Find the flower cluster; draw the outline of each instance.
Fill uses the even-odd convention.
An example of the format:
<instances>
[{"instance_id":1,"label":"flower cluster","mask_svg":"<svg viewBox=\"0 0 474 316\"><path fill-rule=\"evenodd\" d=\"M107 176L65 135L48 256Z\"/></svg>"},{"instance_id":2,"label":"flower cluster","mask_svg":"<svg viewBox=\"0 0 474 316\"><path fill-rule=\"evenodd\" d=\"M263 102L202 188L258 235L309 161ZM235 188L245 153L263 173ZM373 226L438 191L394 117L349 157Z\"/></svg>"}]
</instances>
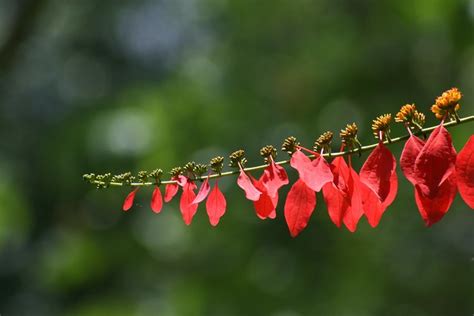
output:
<instances>
[{"instance_id":1,"label":"flower cluster","mask_svg":"<svg viewBox=\"0 0 474 316\"><path fill-rule=\"evenodd\" d=\"M387 209L395 199L398 189L397 160L385 145L407 139L400 160L400 166L404 175L414 186L415 201L424 222L429 226L439 221L446 214L458 192L469 207L474 209L474 135L470 138L462 150L457 154L446 126L474 120L474 117L460 119L457 113L461 96L459 89L453 88L443 93L431 108L441 123L436 127L422 129L426 118L413 104L405 104L395 116L395 121L403 124L410 135L396 138L389 137L392 114L384 114L373 120L372 130L379 143L363 147L357 138L358 126L354 123L348 124L340 133L342 152L331 153L332 132L326 132L317 138L312 149L305 148L292 136L285 139L281 149L290 155L290 160L276 161L277 151L274 146L268 145L259 150L265 165L246 168L245 150L240 149L229 155L229 166L236 170L223 172L224 158L220 156L214 158L207 164L186 163L183 167L175 167L170 172L170 179L162 181L162 169L157 169L150 172L141 171L135 176L128 172L113 176L109 173L101 175L85 174L84 179L100 188L112 186L129 186L133 188L123 203L123 210L128 211L133 205L136 192L143 186L154 186L151 201L151 210L160 213L164 202L169 202L181 191L179 206L185 224L190 225L201 202L205 201L206 209L211 225L216 226L226 211L227 202L218 185L218 178L238 173L237 184L244 192L246 199L252 202L257 216L261 219L272 219L276 217L280 189L290 182L283 165L289 163L297 172L298 178L292 185L284 202L283 213L292 237L296 237L308 224L317 203L317 192L321 192L330 220L338 227L344 226L351 232L356 231L359 222L364 216L372 227L376 227ZM358 173L352 166L351 155L356 152L360 153L372 150ZM433 131L425 141L416 135ZM251 173L260 169L264 171L256 179ZM160 190L160 185L165 185L164 197ZM202 182L198 190L196 181ZM212 189L210 182L215 179Z\"/></svg>"},{"instance_id":2,"label":"flower cluster","mask_svg":"<svg viewBox=\"0 0 474 316\"><path fill-rule=\"evenodd\" d=\"M462 97L461 92L457 88L453 88L446 91L440 96L435 100L435 104L431 107L431 111L435 114L436 118L440 119L444 119L448 116L458 117L455 115L460 108L459 102Z\"/></svg>"}]
</instances>

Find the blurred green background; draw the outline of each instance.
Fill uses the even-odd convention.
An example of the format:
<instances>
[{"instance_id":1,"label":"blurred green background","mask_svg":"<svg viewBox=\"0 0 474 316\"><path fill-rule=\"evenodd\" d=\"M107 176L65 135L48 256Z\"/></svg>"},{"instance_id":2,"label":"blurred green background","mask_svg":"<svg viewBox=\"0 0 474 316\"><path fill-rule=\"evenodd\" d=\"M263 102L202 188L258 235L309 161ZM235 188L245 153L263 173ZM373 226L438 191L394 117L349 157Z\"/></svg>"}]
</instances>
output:
<instances>
[{"instance_id":1,"label":"blurred green background","mask_svg":"<svg viewBox=\"0 0 474 316\"><path fill-rule=\"evenodd\" d=\"M293 135L308 146L325 130L337 131L352 120L359 124L362 144L373 143L369 124L376 115L396 112L402 104L414 102L428 115L428 126L437 123L428 110L436 96L455 85L464 92L461 116L474 115L474 1L408 0L385 1L301 0L290 1L194 0L134 0L122 1L0 0L0 315L254 315L291 316L310 315L472 315L474 311L474 213L457 197L449 213L436 226L425 228L414 202L412 186L400 175L399 195L375 230L363 218L355 235L330 223L321 194L308 228L296 239L290 238L282 213L282 199L275 220L260 221L231 176L220 182L228 201L228 211L217 228L211 228L202 204L190 228L183 224L176 200L165 207L159 216L149 210L150 189L140 191L133 209L125 214L120 207L129 189L116 188L99 191L82 181L81 174L161 168L166 170L191 160L206 162L217 153L226 156L240 147L247 151L250 165L262 163L257 150L267 144L279 146L286 136ZM459 151L474 129L473 123L451 129L456 147ZM405 134L401 127L394 126L391 135ZM398 157L402 143L390 147ZM366 156L353 159L358 168Z\"/></svg>"}]
</instances>

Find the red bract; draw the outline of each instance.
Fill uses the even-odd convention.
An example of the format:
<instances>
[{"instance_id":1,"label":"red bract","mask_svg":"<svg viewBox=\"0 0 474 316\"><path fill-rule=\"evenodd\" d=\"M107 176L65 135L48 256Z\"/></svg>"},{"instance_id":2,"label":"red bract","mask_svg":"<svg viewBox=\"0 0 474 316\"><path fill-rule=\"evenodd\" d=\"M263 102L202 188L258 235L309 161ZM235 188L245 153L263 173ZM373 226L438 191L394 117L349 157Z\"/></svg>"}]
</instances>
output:
<instances>
[{"instance_id":1,"label":"red bract","mask_svg":"<svg viewBox=\"0 0 474 316\"><path fill-rule=\"evenodd\" d=\"M173 198L177 193L179 189L179 186L184 187L187 181L187 178L181 175L177 175L179 176L172 177L171 180L176 181L177 181L177 183L166 184L165 190L164 201L167 202L171 201Z\"/></svg>"},{"instance_id":2,"label":"red bract","mask_svg":"<svg viewBox=\"0 0 474 316\"><path fill-rule=\"evenodd\" d=\"M393 201L397 193L398 183L396 172L396 159L381 141L371 153L362 167L359 174L360 180L362 184L361 189L364 213L368 219L369 224L373 227L377 226L385 210Z\"/></svg>"},{"instance_id":3,"label":"red bract","mask_svg":"<svg viewBox=\"0 0 474 316\"><path fill-rule=\"evenodd\" d=\"M414 172L414 164L418 155L423 147L425 143L424 141L417 137L412 135L405 144L400 159L400 166L406 178L414 185L416 184L416 180L413 174Z\"/></svg>"},{"instance_id":4,"label":"red bract","mask_svg":"<svg viewBox=\"0 0 474 316\"><path fill-rule=\"evenodd\" d=\"M135 189L128 194L124 201L122 209L124 210L122 211L128 211L133 205L134 200L137 190L138 192L139 187L136 187Z\"/></svg>"},{"instance_id":5,"label":"red bract","mask_svg":"<svg viewBox=\"0 0 474 316\"><path fill-rule=\"evenodd\" d=\"M442 219L442 218L446 213L449 209L455 197L457 191L455 174L453 174L445 181L439 187L435 195L431 196L425 196L422 191L418 186L415 186L415 200L421 215L427 226L430 226L435 223Z\"/></svg>"},{"instance_id":6,"label":"red bract","mask_svg":"<svg viewBox=\"0 0 474 316\"><path fill-rule=\"evenodd\" d=\"M258 189L257 190L252 182L252 181L242 168L241 170L237 181L238 186L244 190L245 192L246 198L252 201L258 201L259 197L260 197L261 193Z\"/></svg>"},{"instance_id":7,"label":"red bract","mask_svg":"<svg viewBox=\"0 0 474 316\"><path fill-rule=\"evenodd\" d=\"M168 184L165 186L165 190L164 201L166 202L170 202L172 199L177 193L179 189L179 188L178 184L174 183L170 184Z\"/></svg>"},{"instance_id":8,"label":"red bract","mask_svg":"<svg viewBox=\"0 0 474 316\"><path fill-rule=\"evenodd\" d=\"M195 200L196 195L194 191L197 188L193 181L187 180L183 188L183 192L181 196L180 203L180 208L182 215L184 221L186 225L190 225L199 205L197 204L193 204L194 198Z\"/></svg>"},{"instance_id":9,"label":"red bract","mask_svg":"<svg viewBox=\"0 0 474 316\"><path fill-rule=\"evenodd\" d=\"M357 173L350 167L346 163L343 157L337 157L331 164L331 170L334 176L334 180L324 185L323 190L323 194L328 210L331 219L337 227L340 227L342 222L344 223L348 230L352 232L356 231L358 222L363 214L363 211L360 188L361 184Z\"/></svg>"},{"instance_id":10,"label":"red bract","mask_svg":"<svg viewBox=\"0 0 474 316\"><path fill-rule=\"evenodd\" d=\"M429 137L425 145L420 152L415 161L413 173L413 177L421 191L426 196L432 196L436 195L438 188L455 170L456 152L452 144L451 136L444 126L440 124L432 133Z\"/></svg>"},{"instance_id":11,"label":"red bract","mask_svg":"<svg viewBox=\"0 0 474 316\"><path fill-rule=\"evenodd\" d=\"M208 195L210 191L210 189L209 178L206 178L202 184L198 192L198 193L192 203L195 204L197 204L203 201Z\"/></svg>"},{"instance_id":12,"label":"red bract","mask_svg":"<svg viewBox=\"0 0 474 316\"><path fill-rule=\"evenodd\" d=\"M426 143L415 136L411 136L405 145L400 160L401 169L406 177L415 187L415 200L421 215L427 226L430 226L440 220L449 209L453 201L457 191L454 171L454 162L456 159L456 153L452 144L450 135L444 127L441 125L433 131Z\"/></svg>"},{"instance_id":13,"label":"red bract","mask_svg":"<svg viewBox=\"0 0 474 316\"><path fill-rule=\"evenodd\" d=\"M330 167L326 160L321 156L319 156L312 161L305 154L300 151L302 150L298 150L293 153L290 162L291 166L297 170L300 178L306 185L314 191L319 192L323 186L333 180L333 175L331 171Z\"/></svg>"},{"instance_id":14,"label":"red bract","mask_svg":"<svg viewBox=\"0 0 474 316\"><path fill-rule=\"evenodd\" d=\"M269 196L272 197L276 196L278 194L278 190L283 186L289 183L288 177L286 172L284 168L274 162L272 158L270 158L271 161L268 167L265 169L261 180Z\"/></svg>"},{"instance_id":15,"label":"red bract","mask_svg":"<svg viewBox=\"0 0 474 316\"><path fill-rule=\"evenodd\" d=\"M296 237L307 225L316 205L316 193L310 188L300 179L294 183L289 192L285 203L284 210L285 217L291 236Z\"/></svg>"},{"instance_id":16,"label":"red bract","mask_svg":"<svg viewBox=\"0 0 474 316\"><path fill-rule=\"evenodd\" d=\"M474 209L474 136L471 136L468 141L464 147L459 153L457 157L456 164L456 170L457 186L459 190L461 197L470 208Z\"/></svg>"},{"instance_id":17,"label":"red bract","mask_svg":"<svg viewBox=\"0 0 474 316\"><path fill-rule=\"evenodd\" d=\"M207 199L206 204L206 208L210 223L212 226L216 226L219 222L220 219L224 214L226 210L226 200L224 196L218 187L217 181L213 189L210 193Z\"/></svg>"},{"instance_id":18,"label":"red bract","mask_svg":"<svg viewBox=\"0 0 474 316\"><path fill-rule=\"evenodd\" d=\"M153 192L151 202L151 208L155 213L159 213L161 210L163 205L163 201L161 192L159 187L157 186L156 186Z\"/></svg>"},{"instance_id":19,"label":"red bract","mask_svg":"<svg viewBox=\"0 0 474 316\"><path fill-rule=\"evenodd\" d=\"M272 219L276 217L276 207L278 203L278 194L272 197L268 194L262 180L263 176L258 180L252 178L253 183L256 189L261 193L258 200L253 202L254 206L257 216L261 219L271 218Z\"/></svg>"}]
</instances>

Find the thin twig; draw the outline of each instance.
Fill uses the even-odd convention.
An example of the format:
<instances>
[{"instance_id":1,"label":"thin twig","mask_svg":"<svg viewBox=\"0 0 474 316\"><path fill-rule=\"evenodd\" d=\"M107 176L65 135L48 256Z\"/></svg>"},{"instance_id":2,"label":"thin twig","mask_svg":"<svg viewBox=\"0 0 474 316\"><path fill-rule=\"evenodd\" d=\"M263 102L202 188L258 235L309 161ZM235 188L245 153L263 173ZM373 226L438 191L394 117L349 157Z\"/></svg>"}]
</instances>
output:
<instances>
[{"instance_id":1,"label":"thin twig","mask_svg":"<svg viewBox=\"0 0 474 316\"><path fill-rule=\"evenodd\" d=\"M326 153L321 156L325 157L332 157L345 156L357 153L368 151L376 147L379 143L375 143L370 145L360 147L355 149L332 153ZM204 180L208 177L211 179L240 174L240 170L235 170L233 171L223 172L219 174L217 173L196 178L195 180ZM150 186L157 184L154 182L139 182L127 184L119 182L109 182L109 186ZM471 116L462 118L457 121L452 121L444 124L445 127L450 127L460 125L474 120L474 116ZM402 136L385 141L382 143L389 145L400 142L409 138L410 134ZM246 172L254 171L266 168L269 164L264 164L255 166L244 168ZM439 125L437 125L422 129L417 132L413 133L413 135L419 135L433 130ZM277 161L276 164L283 165L289 164L290 160ZM160 182L160 184L172 184L177 182L173 180L169 180ZM90 182L93 184L104 185L105 182L95 180ZM309 155L310 158L314 158L314 155Z\"/></svg>"}]
</instances>

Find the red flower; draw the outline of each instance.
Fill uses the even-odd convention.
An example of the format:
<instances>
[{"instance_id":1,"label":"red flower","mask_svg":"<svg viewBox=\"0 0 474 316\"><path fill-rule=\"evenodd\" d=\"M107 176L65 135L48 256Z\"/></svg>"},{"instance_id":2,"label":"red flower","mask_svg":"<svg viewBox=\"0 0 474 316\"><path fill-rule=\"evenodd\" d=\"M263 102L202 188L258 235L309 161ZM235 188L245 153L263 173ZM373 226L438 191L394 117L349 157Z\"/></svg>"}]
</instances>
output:
<instances>
[{"instance_id":1,"label":"red flower","mask_svg":"<svg viewBox=\"0 0 474 316\"><path fill-rule=\"evenodd\" d=\"M343 157L337 157L331 164L331 170L334 177L333 181L325 184L323 187L323 194L328 210L329 215L331 219L337 227L340 227L343 222L350 232L354 232L360 219L364 212L363 211L360 188L361 185L359 177L353 169L347 165Z\"/></svg>"},{"instance_id":2,"label":"red flower","mask_svg":"<svg viewBox=\"0 0 474 316\"><path fill-rule=\"evenodd\" d=\"M471 136L468 141L464 147L459 153L457 157L456 164L456 172L457 186L461 196L465 202L470 208L474 209L474 136Z\"/></svg>"},{"instance_id":3,"label":"red flower","mask_svg":"<svg viewBox=\"0 0 474 316\"><path fill-rule=\"evenodd\" d=\"M306 185L302 179L298 179L291 188L286 199L284 210L285 217L291 236L296 237L307 225L316 205L316 195L314 191Z\"/></svg>"},{"instance_id":4,"label":"red flower","mask_svg":"<svg viewBox=\"0 0 474 316\"><path fill-rule=\"evenodd\" d=\"M180 210L182 214L183 219L186 225L190 225L199 205L193 203L196 196L195 192L196 186L193 181L188 179L184 185L183 190L180 201Z\"/></svg>"},{"instance_id":5,"label":"red flower","mask_svg":"<svg viewBox=\"0 0 474 316\"><path fill-rule=\"evenodd\" d=\"M417 137L411 136L405 145L400 159L400 163L402 170L407 178L415 187L415 200L421 215L427 226L430 226L440 220L449 209L453 201L457 191L455 177L455 169L456 153L449 134L442 124L432 132L425 144Z\"/></svg>"},{"instance_id":6,"label":"red flower","mask_svg":"<svg viewBox=\"0 0 474 316\"><path fill-rule=\"evenodd\" d=\"M392 153L386 148L381 141L371 153L362 167L359 174L360 180L362 184L361 188L363 205L364 212L368 220L369 224L373 227L377 226L386 208L392 203L396 196L398 185L396 170L396 160Z\"/></svg>"}]
</instances>

